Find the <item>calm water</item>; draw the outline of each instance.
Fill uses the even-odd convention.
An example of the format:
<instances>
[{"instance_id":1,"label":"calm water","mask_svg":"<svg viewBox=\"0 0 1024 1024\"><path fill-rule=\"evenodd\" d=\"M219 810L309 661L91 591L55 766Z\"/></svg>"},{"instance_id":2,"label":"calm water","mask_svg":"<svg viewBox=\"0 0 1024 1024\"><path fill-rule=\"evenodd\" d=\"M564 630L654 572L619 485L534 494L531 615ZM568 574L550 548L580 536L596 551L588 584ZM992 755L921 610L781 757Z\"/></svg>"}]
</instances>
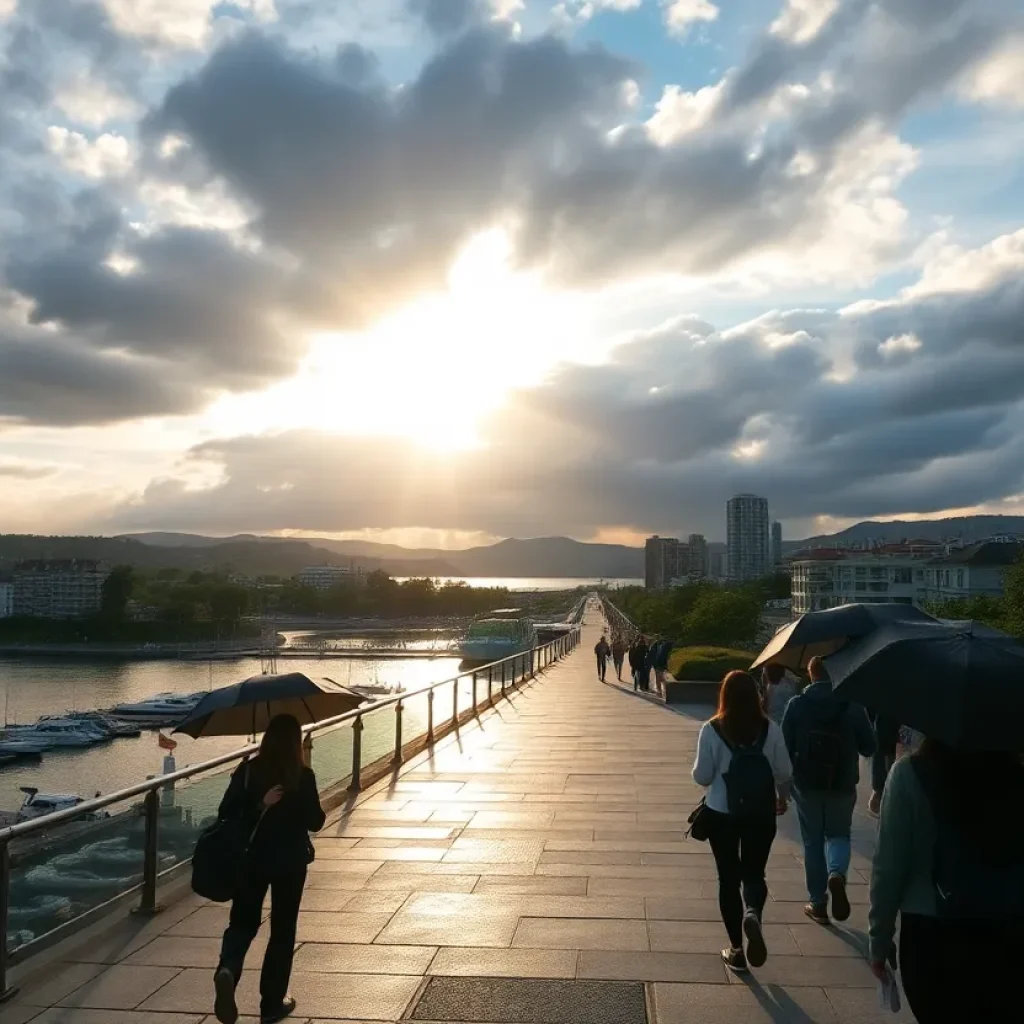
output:
<instances>
[{"instance_id":1,"label":"calm water","mask_svg":"<svg viewBox=\"0 0 1024 1024\"><path fill-rule=\"evenodd\" d=\"M550 578L510 577L453 577L435 577L438 583L464 583L473 588L503 588L513 591L556 591L571 590L582 587L593 589L599 585L614 588L629 586L643 586L643 578ZM401 581L406 578L395 577Z\"/></svg>"},{"instance_id":2,"label":"calm water","mask_svg":"<svg viewBox=\"0 0 1024 1024\"><path fill-rule=\"evenodd\" d=\"M62 658L0 659L0 707L5 708L8 723L33 723L40 715L108 707L126 701L141 700L159 692L170 691L185 693L225 686L261 672L260 660L252 658L213 662L159 661L118 662ZM124 787L161 771L163 757L154 732L143 732L142 737L119 739L92 748L47 751L39 764L20 763L0 769L0 809L13 810L22 804L21 786L34 786L45 792L91 795ZM302 671L314 678L327 676L342 684L403 685L407 690L459 674L458 658L369 660L292 658L278 662L281 671ZM179 768L240 747L245 742L236 737L195 739L178 735L177 764ZM389 737L393 716L384 712L368 717L363 748L383 746ZM406 723L405 738L417 735L414 721ZM316 747L314 743L314 766L321 775ZM326 738L322 743L325 755L331 744ZM380 723L371 727L371 719L381 719Z\"/></svg>"}]
</instances>

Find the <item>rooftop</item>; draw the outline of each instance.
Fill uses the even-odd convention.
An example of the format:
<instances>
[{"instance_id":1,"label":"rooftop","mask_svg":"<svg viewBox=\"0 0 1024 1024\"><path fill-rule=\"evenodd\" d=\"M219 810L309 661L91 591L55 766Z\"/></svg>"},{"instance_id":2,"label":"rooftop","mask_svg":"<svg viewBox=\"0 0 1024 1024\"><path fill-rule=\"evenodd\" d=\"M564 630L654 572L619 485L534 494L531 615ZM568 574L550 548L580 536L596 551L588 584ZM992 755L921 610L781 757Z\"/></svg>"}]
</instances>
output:
<instances>
[{"instance_id":1,"label":"rooftop","mask_svg":"<svg viewBox=\"0 0 1024 1024\"><path fill-rule=\"evenodd\" d=\"M941 564L995 567L1013 565L1024 552L1024 544L1016 542L990 541L982 541L954 551L947 555L933 560L933 564Z\"/></svg>"}]
</instances>

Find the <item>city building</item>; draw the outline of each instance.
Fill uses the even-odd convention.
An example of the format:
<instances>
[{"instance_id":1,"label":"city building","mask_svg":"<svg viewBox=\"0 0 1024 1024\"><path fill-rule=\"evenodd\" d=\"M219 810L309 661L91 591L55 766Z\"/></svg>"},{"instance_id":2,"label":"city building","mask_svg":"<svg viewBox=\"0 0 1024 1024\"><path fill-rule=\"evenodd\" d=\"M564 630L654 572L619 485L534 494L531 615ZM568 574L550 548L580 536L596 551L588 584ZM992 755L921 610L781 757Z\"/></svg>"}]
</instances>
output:
<instances>
[{"instance_id":1,"label":"city building","mask_svg":"<svg viewBox=\"0 0 1024 1024\"><path fill-rule=\"evenodd\" d=\"M797 616L806 612L824 609L854 602L871 603L899 603L919 605L922 590L924 561L921 557L905 553L898 554L850 553L839 550L822 550L792 563L792 615Z\"/></svg>"},{"instance_id":2,"label":"city building","mask_svg":"<svg viewBox=\"0 0 1024 1024\"><path fill-rule=\"evenodd\" d=\"M690 534L686 543L687 550L688 574L691 579L698 579L707 577L710 572L707 541L702 534Z\"/></svg>"},{"instance_id":3,"label":"city building","mask_svg":"<svg viewBox=\"0 0 1024 1024\"><path fill-rule=\"evenodd\" d=\"M109 568L96 560L37 560L18 563L15 567L13 577L13 614L17 616L30 616L52 618L74 618L98 613L101 609L103 584L109 574Z\"/></svg>"},{"instance_id":4,"label":"city building","mask_svg":"<svg viewBox=\"0 0 1024 1024\"><path fill-rule=\"evenodd\" d=\"M768 503L765 498L751 494L739 494L729 500L726 507L727 529L727 572L729 579L740 582L758 579L770 574L769 525Z\"/></svg>"},{"instance_id":5,"label":"city building","mask_svg":"<svg viewBox=\"0 0 1024 1024\"><path fill-rule=\"evenodd\" d=\"M687 545L676 538L664 538L656 535L647 539L645 546L645 589L659 590L670 586L674 580L688 573L688 554Z\"/></svg>"},{"instance_id":6,"label":"city building","mask_svg":"<svg viewBox=\"0 0 1024 1024\"><path fill-rule=\"evenodd\" d=\"M771 538L770 559L772 568L776 569L783 563L782 532L782 525L780 521L776 520L771 523Z\"/></svg>"},{"instance_id":7,"label":"city building","mask_svg":"<svg viewBox=\"0 0 1024 1024\"><path fill-rule=\"evenodd\" d=\"M13 582L0 581L0 619L13 616L14 600L14 591Z\"/></svg>"},{"instance_id":8,"label":"city building","mask_svg":"<svg viewBox=\"0 0 1024 1024\"><path fill-rule=\"evenodd\" d=\"M297 574L297 579L300 584L320 590L328 590L339 585L358 582L358 571L353 567L322 565L305 567Z\"/></svg>"},{"instance_id":9,"label":"city building","mask_svg":"<svg viewBox=\"0 0 1024 1024\"><path fill-rule=\"evenodd\" d=\"M1007 569L1017 561L1024 550L1024 545L1014 540L1000 538L976 543L930 560L923 570L921 600L926 601L940 601L961 600L979 596L1000 597L1004 592L1004 575Z\"/></svg>"},{"instance_id":10,"label":"city building","mask_svg":"<svg viewBox=\"0 0 1024 1024\"><path fill-rule=\"evenodd\" d=\"M712 578L720 580L725 578L727 573L727 554L723 551L710 552L709 561L709 573Z\"/></svg>"}]
</instances>

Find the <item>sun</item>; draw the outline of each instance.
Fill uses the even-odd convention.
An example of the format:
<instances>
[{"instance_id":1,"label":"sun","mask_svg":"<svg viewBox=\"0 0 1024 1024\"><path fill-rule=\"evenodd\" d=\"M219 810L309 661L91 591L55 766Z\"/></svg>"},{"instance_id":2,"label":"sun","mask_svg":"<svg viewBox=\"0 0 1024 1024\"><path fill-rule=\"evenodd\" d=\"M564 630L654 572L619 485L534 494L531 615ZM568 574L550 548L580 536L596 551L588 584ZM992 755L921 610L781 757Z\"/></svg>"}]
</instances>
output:
<instances>
[{"instance_id":1,"label":"sun","mask_svg":"<svg viewBox=\"0 0 1024 1024\"><path fill-rule=\"evenodd\" d=\"M362 333L325 332L314 336L302 368L295 377L264 392L255 403L249 395L221 401L214 415L233 430L313 428L351 435L404 437L439 452L458 452L480 445L479 426L486 415L504 402L511 391L539 382L555 363L568 356L578 344L581 319L573 297L547 291L536 274L517 272L511 267L511 247L503 230L479 233L466 245L450 268L445 290L413 301Z\"/></svg>"}]
</instances>

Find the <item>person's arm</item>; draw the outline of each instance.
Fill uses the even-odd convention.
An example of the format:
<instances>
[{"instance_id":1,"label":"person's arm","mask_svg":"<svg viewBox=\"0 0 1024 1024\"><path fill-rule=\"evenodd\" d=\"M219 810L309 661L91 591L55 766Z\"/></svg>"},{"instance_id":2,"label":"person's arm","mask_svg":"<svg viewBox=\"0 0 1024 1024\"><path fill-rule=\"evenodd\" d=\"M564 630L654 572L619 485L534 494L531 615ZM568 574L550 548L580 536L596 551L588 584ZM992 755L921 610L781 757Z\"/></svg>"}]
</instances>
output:
<instances>
[{"instance_id":1,"label":"person's arm","mask_svg":"<svg viewBox=\"0 0 1024 1024\"><path fill-rule=\"evenodd\" d=\"M871 724L866 711L861 705L851 704L850 709L853 721L855 739L859 754L863 757L872 757L877 749L875 731Z\"/></svg>"},{"instance_id":2,"label":"person's arm","mask_svg":"<svg viewBox=\"0 0 1024 1024\"><path fill-rule=\"evenodd\" d=\"M775 723L770 721L766 746L766 753L771 765L776 784L779 800L785 802L789 797L792 781L792 764L780 727Z\"/></svg>"},{"instance_id":3,"label":"person's arm","mask_svg":"<svg viewBox=\"0 0 1024 1024\"><path fill-rule=\"evenodd\" d=\"M246 792L246 780L247 776L246 765L244 761L232 774L227 788L218 809L218 818L223 820L245 816L249 810Z\"/></svg>"},{"instance_id":4,"label":"person's arm","mask_svg":"<svg viewBox=\"0 0 1024 1024\"><path fill-rule=\"evenodd\" d=\"M308 832L318 832L324 826L326 815L321 804L315 775L312 769L307 769L302 772L301 787L301 794L303 805L303 817Z\"/></svg>"},{"instance_id":5,"label":"person's arm","mask_svg":"<svg viewBox=\"0 0 1024 1024\"><path fill-rule=\"evenodd\" d=\"M881 803L878 832L872 866L868 920L869 958L873 964L884 963L890 953L896 928L896 922L911 870L913 851L913 838L917 815L913 813L916 796L913 764L907 759L895 765L887 781Z\"/></svg>"},{"instance_id":6,"label":"person's arm","mask_svg":"<svg viewBox=\"0 0 1024 1024\"><path fill-rule=\"evenodd\" d=\"M798 700L795 696L787 705L782 720L781 729L787 752L791 760L796 756L796 720L798 713Z\"/></svg>"},{"instance_id":7,"label":"person's arm","mask_svg":"<svg viewBox=\"0 0 1024 1024\"><path fill-rule=\"evenodd\" d=\"M714 780L717 769L714 745L715 745L715 736L713 728L709 723L705 723L702 727L699 734L696 756L692 771L692 777L695 783L704 788L708 788Z\"/></svg>"}]
</instances>

